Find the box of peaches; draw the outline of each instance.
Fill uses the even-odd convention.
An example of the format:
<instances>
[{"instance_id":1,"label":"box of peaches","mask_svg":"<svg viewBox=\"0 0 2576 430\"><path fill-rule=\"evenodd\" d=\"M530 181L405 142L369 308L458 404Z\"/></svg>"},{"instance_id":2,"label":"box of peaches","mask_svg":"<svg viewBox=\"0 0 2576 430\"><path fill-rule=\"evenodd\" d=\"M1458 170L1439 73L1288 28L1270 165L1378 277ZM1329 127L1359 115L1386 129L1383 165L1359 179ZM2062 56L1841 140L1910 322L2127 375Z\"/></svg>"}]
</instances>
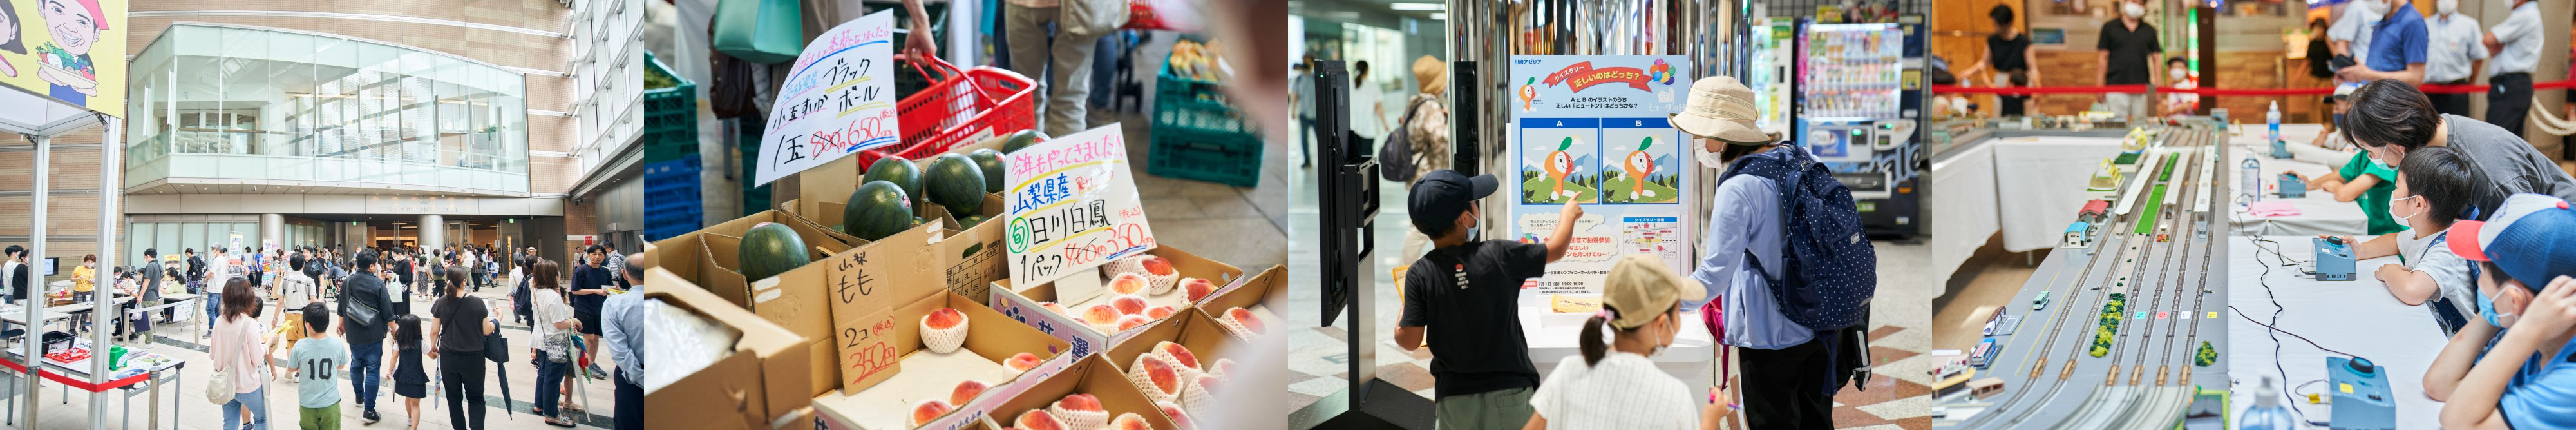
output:
<instances>
[{"instance_id":1,"label":"box of peaches","mask_svg":"<svg viewBox=\"0 0 2576 430\"><path fill-rule=\"evenodd\" d=\"M990 290L992 307L1039 330L1071 343L1075 355L1086 355L1126 340L1142 327L1189 310L1193 304L1213 295L1224 286L1242 280L1243 271L1237 267L1209 260L1167 245L1104 264L1099 272L1106 281L1105 286L1086 298L1061 295L1056 287L1061 281L1032 285L1013 285L1009 279L996 280Z\"/></svg>"},{"instance_id":2,"label":"box of peaches","mask_svg":"<svg viewBox=\"0 0 2576 430\"><path fill-rule=\"evenodd\" d=\"M922 293L906 303L862 317L855 333L844 337L857 346L843 345L853 355L841 358L853 364L842 371L851 378L840 390L811 398L819 429L955 429L972 427L990 410L1071 366L1082 354L1072 353L1070 345L944 288L921 288Z\"/></svg>"},{"instance_id":3,"label":"box of peaches","mask_svg":"<svg viewBox=\"0 0 2576 430\"><path fill-rule=\"evenodd\" d=\"M1092 355L1078 361L1065 371L1039 382L1029 389L1003 402L989 412L990 424L1005 430L1177 430L1192 428L1185 424L1178 424L1165 414L1179 411L1160 406L1130 382L1130 378L1100 355Z\"/></svg>"},{"instance_id":4,"label":"box of peaches","mask_svg":"<svg viewBox=\"0 0 2576 430\"><path fill-rule=\"evenodd\" d=\"M1128 379L1168 419L1185 429L1193 428L1191 416L1212 413L1217 396L1229 387L1237 366L1231 355L1248 351L1247 343L1217 318L1212 317L1201 308L1195 308L1140 330L1138 334L1104 352L1102 357L1119 368Z\"/></svg>"}]
</instances>

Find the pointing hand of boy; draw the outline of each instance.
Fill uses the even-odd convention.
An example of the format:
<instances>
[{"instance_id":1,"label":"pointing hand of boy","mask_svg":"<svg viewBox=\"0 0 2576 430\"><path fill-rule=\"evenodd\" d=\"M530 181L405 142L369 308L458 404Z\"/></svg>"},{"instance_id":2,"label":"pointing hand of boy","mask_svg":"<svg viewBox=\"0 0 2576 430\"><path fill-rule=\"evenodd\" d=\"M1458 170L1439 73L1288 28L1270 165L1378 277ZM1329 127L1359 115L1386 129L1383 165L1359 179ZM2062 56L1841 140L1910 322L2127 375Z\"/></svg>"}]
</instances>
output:
<instances>
[{"instance_id":1,"label":"pointing hand of boy","mask_svg":"<svg viewBox=\"0 0 2576 430\"><path fill-rule=\"evenodd\" d=\"M1560 210L1560 219L1570 222L1583 216L1584 212L1580 207L1580 203L1569 201Z\"/></svg>"}]
</instances>

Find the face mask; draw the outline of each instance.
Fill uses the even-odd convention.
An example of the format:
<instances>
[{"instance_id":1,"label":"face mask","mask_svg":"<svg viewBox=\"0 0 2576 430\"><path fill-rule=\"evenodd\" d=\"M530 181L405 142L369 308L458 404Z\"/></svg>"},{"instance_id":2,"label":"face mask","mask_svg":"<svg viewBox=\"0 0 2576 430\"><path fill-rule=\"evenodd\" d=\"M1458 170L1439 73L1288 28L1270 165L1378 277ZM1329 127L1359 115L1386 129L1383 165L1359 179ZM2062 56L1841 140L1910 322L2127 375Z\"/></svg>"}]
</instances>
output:
<instances>
[{"instance_id":1,"label":"face mask","mask_svg":"<svg viewBox=\"0 0 2576 430\"><path fill-rule=\"evenodd\" d=\"M2503 313L2498 310L2489 295L2481 293L2477 295L2477 304L2480 315L2492 326L2500 328L2510 328L2511 324L2518 319L2518 315L2511 313ZM2497 288L2510 288L2510 286L2499 284Z\"/></svg>"},{"instance_id":2,"label":"face mask","mask_svg":"<svg viewBox=\"0 0 2576 430\"><path fill-rule=\"evenodd\" d=\"M2399 250L2401 258L2406 262L2411 264L2422 260L2424 255L2429 249L2434 237L2440 233L2418 237L2417 232L2424 231L2423 228L2412 223L2411 219L2422 214L2420 209L2416 214L2397 217L2400 223L2414 230L2399 234ZM2417 198L2422 196L2411 196L2393 200L2389 204L2392 209L2406 200Z\"/></svg>"},{"instance_id":3,"label":"face mask","mask_svg":"<svg viewBox=\"0 0 2576 430\"><path fill-rule=\"evenodd\" d=\"M2372 155L2369 160L2377 167L2382 169L2395 170L2395 166L2380 159L2377 155L2377 151L2372 151Z\"/></svg>"},{"instance_id":4,"label":"face mask","mask_svg":"<svg viewBox=\"0 0 2576 430\"><path fill-rule=\"evenodd\" d=\"M2444 15L2451 15L2456 13L2458 4L2456 0L2439 0L2436 5L2437 13Z\"/></svg>"},{"instance_id":5,"label":"face mask","mask_svg":"<svg viewBox=\"0 0 2576 430\"><path fill-rule=\"evenodd\" d=\"M1707 151L1704 145L1694 145L1694 158L1704 167L1709 169L1724 170L1726 166L1719 153L1711 152Z\"/></svg>"},{"instance_id":6,"label":"face mask","mask_svg":"<svg viewBox=\"0 0 2576 430\"><path fill-rule=\"evenodd\" d=\"M2122 11L2126 17L2134 19L2141 18L2145 15L2146 11L2143 6L2133 3L2123 4Z\"/></svg>"},{"instance_id":7,"label":"face mask","mask_svg":"<svg viewBox=\"0 0 2576 430\"><path fill-rule=\"evenodd\" d=\"M2188 75L2188 71L2185 69L2169 69L2169 75L2174 79L2178 80L2187 79Z\"/></svg>"},{"instance_id":8,"label":"face mask","mask_svg":"<svg viewBox=\"0 0 2576 430\"><path fill-rule=\"evenodd\" d=\"M2332 120L2339 126L2345 115L2339 113L2337 114L2332 114Z\"/></svg>"}]
</instances>

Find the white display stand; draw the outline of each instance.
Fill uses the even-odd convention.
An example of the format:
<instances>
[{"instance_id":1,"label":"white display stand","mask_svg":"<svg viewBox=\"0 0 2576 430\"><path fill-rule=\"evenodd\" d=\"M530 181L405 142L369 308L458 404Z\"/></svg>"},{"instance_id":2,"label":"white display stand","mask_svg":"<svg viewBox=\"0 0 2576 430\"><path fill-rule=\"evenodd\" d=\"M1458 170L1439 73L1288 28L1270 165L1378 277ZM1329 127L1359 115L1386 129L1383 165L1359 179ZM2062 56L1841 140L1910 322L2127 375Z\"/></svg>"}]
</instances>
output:
<instances>
[{"instance_id":1,"label":"white display stand","mask_svg":"<svg viewBox=\"0 0 2576 430\"><path fill-rule=\"evenodd\" d=\"M1722 375L1714 376L1717 345L1696 311L1680 313L1682 331L1676 334L1673 345L1650 357L1661 369L1689 385L1695 393L1706 393ZM1552 373L1564 357L1580 356L1579 339L1584 314L1567 314L1552 312L1543 306L1536 307L1522 306L1518 313L1532 363L1543 379ZM1571 319L1573 324L1553 324L1544 321L1561 319Z\"/></svg>"}]
</instances>

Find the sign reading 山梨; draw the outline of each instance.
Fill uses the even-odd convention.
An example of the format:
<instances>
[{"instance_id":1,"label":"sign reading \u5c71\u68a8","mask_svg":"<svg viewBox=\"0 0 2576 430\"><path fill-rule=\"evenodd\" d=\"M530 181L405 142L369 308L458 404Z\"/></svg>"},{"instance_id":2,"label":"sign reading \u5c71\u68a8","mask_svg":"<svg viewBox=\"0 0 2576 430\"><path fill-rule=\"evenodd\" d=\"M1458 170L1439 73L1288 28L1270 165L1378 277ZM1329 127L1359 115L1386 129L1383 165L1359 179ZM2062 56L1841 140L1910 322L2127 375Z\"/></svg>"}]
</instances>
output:
<instances>
[{"instance_id":1,"label":"sign reading \u5c71\u68a8","mask_svg":"<svg viewBox=\"0 0 2576 430\"><path fill-rule=\"evenodd\" d=\"M756 184L764 184L861 151L897 145L900 141L891 70L895 67L892 57L893 18L890 11L882 11L836 26L807 45L785 77L769 115L755 167Z\"/></svg>"},{"instance_id":2,"label":"sign reading \u5c71\u68a8","mask_svg":"<svg viewBox=\"0 0 2576 430\"><path fill-rule=\"evenodd\" d=\"M1137 194L1121 128L1115 123L1036 144L1006 155L1006 241L1010 259L1007 265L1014 285L1034 285L1052 281L1116 259L1148 251L1157 246Z\"/></svg>"}]
</instances>

